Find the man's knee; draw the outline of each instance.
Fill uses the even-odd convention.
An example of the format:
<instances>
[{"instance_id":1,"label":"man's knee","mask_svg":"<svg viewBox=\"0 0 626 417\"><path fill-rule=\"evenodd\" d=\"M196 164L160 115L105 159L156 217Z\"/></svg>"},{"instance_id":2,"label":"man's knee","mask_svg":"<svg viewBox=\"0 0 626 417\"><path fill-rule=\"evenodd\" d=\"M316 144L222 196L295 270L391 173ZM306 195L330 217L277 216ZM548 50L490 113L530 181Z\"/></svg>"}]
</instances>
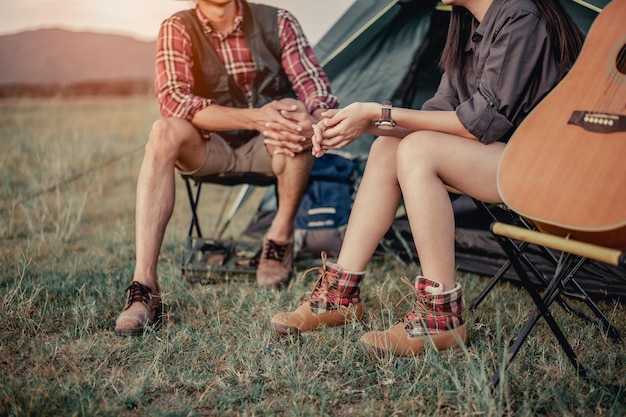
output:
<instances>
[{"instance_id":1,"label":"man's knee","mask_svg":"<svg viewBox=\"0 0 626 417\"><path fill-rule=\"evenodd\" d=\"M158 119L152 126L150 133L148 142L146 146L146 151L151 153L172 155L176 155L184 145L185 143L190 141L191 135L197 135L193 126L188 122L182 119L174 118Z\"/></svg>"},{"instance_id":2,"label":"man's knee","mask_svg":"<svg viewBox=\"0 0 626 417\"><path fill-rule=\"evenodd\" d=\"M293 157L287 156L283 154L276 154L272 156L272 170L274 175L278 177L289 172L301 173L303 175L308 176L313 166L314 158L309 152L304 152L297 154Z\"/></svg>"},{"instance_id":3,"label":"man's knee","mask_svg":"<svg viewBox=\"0 0 626 417\"><path fill-rule=\"evenodd\" d=\"M170 125L170 119L159 119L154 122L151 128L150 134L150 138L157 137L161 137L167 135L170 130L171 130Z\"/></svg>"}]
</instances>

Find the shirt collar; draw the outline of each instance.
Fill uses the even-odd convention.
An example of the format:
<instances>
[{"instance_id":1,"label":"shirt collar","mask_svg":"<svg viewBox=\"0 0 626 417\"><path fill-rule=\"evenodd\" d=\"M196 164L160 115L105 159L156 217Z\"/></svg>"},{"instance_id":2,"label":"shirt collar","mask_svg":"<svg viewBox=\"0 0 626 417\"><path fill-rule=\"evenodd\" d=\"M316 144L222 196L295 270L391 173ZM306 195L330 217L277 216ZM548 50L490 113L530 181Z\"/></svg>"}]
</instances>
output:
<instances>
[{"instance_id":1,"label":"shirt collar","mask_svg":"<svg viewBox=\"0 0 626 417\"><path fill-rule=\"evenodd\" d=\"M502 2L499 0L494 0L488 9L482 21L480 22L474 18L472 20L472 30L471 35L468 39L465 47L465 51L471 50L476 44L481 42L486 32L488 27L492 24L493 16L497 15L499 11L503 6Z\"/></svg>"},{"instance_id":2,"label":"shirt collar","mask_svg":"<svg viewBox=\"0 0 626 417\"><path fill-rule=\"evenodd\" d=\"M196 13L206 32L222 37L220 31L217 31L212 21L203 14L199 7L196 6ZM233 30L229 33L224 36L223 37L226 37L232 33L240 31L242 26L243 18L243 8L241 0L236 0L237 10L233 28Z\"/></svg>"}]
</instances>

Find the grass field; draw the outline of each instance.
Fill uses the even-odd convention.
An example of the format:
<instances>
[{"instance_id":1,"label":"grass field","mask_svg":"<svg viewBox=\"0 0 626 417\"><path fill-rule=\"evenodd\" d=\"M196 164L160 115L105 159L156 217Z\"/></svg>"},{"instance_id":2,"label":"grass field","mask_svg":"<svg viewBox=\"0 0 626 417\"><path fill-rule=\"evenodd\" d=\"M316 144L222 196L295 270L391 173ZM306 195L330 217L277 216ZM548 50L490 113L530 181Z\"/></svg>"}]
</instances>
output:
<instances>
[{"instance_id":1,"label":"grass field","mask_svg":"<svg viewBox=\"0 0 626 417\"><path fill-rule=\"evenodd\" d=\"M407 311L408 304L395 305L408 290L399 279L401 275L414 276L420 272L415 264L407 269L390 259L377 259L370 264L363 292L367 318L364 324L326 330L301 338L279 338L267 326L275 312L294 308L311 287L315 277L293 282L284 290L261 291L249 277L235 277L218 285L192 285L181 279L179 264L189 213L181 180L178 184L177 206L166 236L159 267L166 309L162 328L136 338L119 338L112 330L134 267L133 217L135 181L148 131L159 113L152 98L67 101L23 101L0 104L0 180L0 416L267 416L368 416L625 416L624 398L584 382L576 374L545 324L539 322L493 395L487 386L510 342L525 321L532 304L519 288L507 283L498 284L478 310L467 314L470 344L463 352L431 352L415 359L372 360L356 342L366 328L384 329ZM626 384L626 352L624 343L614 343L596 328L554 307L554 313L584 363L602 379L614 384ZM457 279L464 285L466 304L478 294L489 278L460 272ZM626 305L604 302L600 305L621 333L626 333ZM204 190L216 203L224 199L226 190L215 187ZM230 233L236 235L255 207L253 201ZM570 303L582 310L584 306L574 300Z\"/></svg>"}]
</instances>

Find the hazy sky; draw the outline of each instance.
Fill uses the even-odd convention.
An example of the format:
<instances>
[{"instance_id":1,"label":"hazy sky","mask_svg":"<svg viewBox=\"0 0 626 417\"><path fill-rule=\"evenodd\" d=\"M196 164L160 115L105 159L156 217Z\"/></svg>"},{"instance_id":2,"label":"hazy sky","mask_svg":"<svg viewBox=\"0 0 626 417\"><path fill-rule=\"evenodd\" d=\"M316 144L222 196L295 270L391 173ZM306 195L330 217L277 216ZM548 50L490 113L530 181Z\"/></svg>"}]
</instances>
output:
<instances>
[{"instance_id":1,"label":"hazy sky","mask_svg":"<svg viewBox=\"0 0 626 417\"><path fill-rule=\"evenodd\" d=\"M102 32L129 35L144 40L155 40L159 25L163 19L178 10L191 7L196 3L192 0L0 0L0 35L44 27L60 27L73 30ZM315 43L347 8L352 4L355 0L257 0L255 1L289 9L297 17L304 29L311 43Z\"/></svg>"}]
</instances>

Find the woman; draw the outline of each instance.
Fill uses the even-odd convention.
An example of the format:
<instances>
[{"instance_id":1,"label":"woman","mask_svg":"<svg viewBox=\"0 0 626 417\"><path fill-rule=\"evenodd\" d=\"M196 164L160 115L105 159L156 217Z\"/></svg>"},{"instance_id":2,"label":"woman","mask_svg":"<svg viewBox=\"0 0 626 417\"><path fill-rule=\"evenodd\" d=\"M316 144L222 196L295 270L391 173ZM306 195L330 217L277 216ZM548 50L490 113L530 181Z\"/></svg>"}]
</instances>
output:
<instances>
[{"instance_id":1,"label":"woman","mask_svg":"<svg viewBox=\"0 0 626 417\"><path fill-rule=\"evenodd\" d=\"M349 320L360 320L364 312L359 293L366 266L380 240L392 224L399 201L403 198L423 273L412 284L413 309L387 331L365 333L360 340L367 346L380 353L390 352L398 356L416 355L423 351L426 337L430 337L438 349L456 347L467 340L462 313L462 287L455 279L454 232L454 216L448 192L453 190L486 202L501 203L496 184L497 165L508 138L529 112L556 84L573 64L582 46L583 36L557 0L443 0L453 6L446 45L440 63L445 72L436 94L422 106L421 110L394 108L376 103L354 103L342 109L327 111L324 119L314 127L313 154L318 157L328 150L341 148L365 133L378 135L371 148L363 178L356 197L343 244L336 264L324 264L311 296L295 312L277 314L272 320L272 327L281 334L312 331L324 326L342 325Z\"/></svg>"}]
</instances>

